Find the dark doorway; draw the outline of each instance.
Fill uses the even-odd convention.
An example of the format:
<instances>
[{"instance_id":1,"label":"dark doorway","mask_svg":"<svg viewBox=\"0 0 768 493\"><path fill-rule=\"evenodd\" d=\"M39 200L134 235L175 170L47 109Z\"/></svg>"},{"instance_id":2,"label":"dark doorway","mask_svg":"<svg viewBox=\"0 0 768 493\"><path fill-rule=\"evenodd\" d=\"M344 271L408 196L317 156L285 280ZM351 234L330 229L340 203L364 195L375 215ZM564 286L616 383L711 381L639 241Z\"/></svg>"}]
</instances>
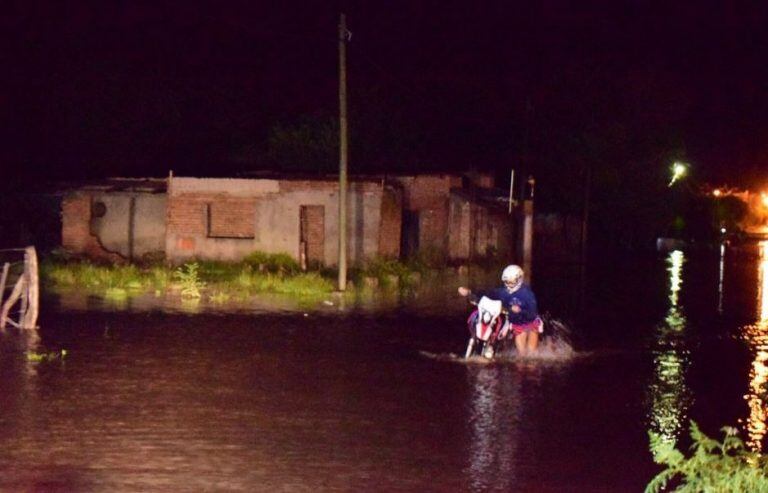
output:
<instances>
[{"instance_id":1,"label":"dark doorway","mask_svg":"<svg viewBox=\"0 0 768 493\"><path fill-rule=\"evenodd\" d=\"M407 210L403 212L401 243L401 255L405 258L411 257L417 253L419 246L419 238L420 232L419 223L420 215L418 211L409 211Z\"/></svg>"},{"instance_id":2,"label":"dark doorway","mask_svg":"<svg viewBox=\"0 0 768 493\"><path fill-rule=\"evenodd\" d=\"M306 269L309 266L324 264L324 244L325 240L324 229L324 206L310 205L300 206L300 257L302 269Z\"/></svg>"}]
</instances>

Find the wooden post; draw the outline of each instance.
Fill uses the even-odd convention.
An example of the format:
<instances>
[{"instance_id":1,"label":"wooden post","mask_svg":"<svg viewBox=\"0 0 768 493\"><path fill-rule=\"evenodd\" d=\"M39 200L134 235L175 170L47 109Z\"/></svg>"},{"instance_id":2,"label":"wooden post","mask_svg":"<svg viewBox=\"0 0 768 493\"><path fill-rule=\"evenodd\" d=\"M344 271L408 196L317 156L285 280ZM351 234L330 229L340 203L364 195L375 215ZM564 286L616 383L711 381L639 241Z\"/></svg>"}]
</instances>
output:
<instances>
[{"instance_id":1,"label":"wooden post","mask_svg":"<svg viewBox=\"0 0 768 493\"><path fill-rule=\"evenodd\" d=\"M34 247L31 246L26 248L25 255L25 272L27 288L27 292L25 298L27 300L26 309L23 313L22 327L26 329L32 329L36 328L36 324L39 312L39 289L38 266L36 251Z\"/></svg>"},{"instance_id":2,"label":"wooden post","mask_svg":"<svg viewBox=\"0 0 768 493\"><path fill-rule=\"evenodd\" d=\"M7 281L10 265L8 262L4 262L2 273L0 275L0 306L2 306L2 302L4 297L5 290L5 286Z\"/></svg>"},{"instance_id":3,"label":"wooden post","mask_svg":"<svg viewBox=\"0 0 768 493\"><path fill-rule=\"evenodd\" d=\"M25 279L23 275L18 278L18 279L9 297L3 304L0 313L0 331L4 331L6 323L8 323L20 329L21 324L15 322L8 317L11 308L21 296L24 290Z\"/></svg>"},{"instance_id":4,"label":"wooden post","mask_svg":"<svg viewBox=\"0 0 768 493\"><path fill-rule=\"evenodd\" d=\"M533 224L533 200L528 199L523 201L523 229L522 233L523 267L526 279L526 282L530 282L531 278L532 262Z\"/></svg>"},{"instance_id":5,"label":"wooden post","mask_svg":"<svg viewBox=\"0 0 768 493\"><path fill-rule=\"evenodd\" d=\"M34 247L27 247L24 251L24 270L15 283L11 294L5 299L0 295L0 331L4 331L6 325L9 324L17 328L28 329L35 329L39 311L38 261ZM9 263L5 263L0 278L0 293L4 294L7 279L10 266ZM13 320L9 315L10 311L17 302L20 302L18 321Z\"/></svg>"},{"instance_id":6,"label":"wooden post","mask_svg":"<svg viewBox=\"0 0 768 493\"><path fill-rule=\"evenodd\" d=\"M534 207L533 203L535 180L531 175L528 180L528 192L527 196L523 202L523 229L522 234L523 266L526 282L531 282L533 233L533 225Z\"/></svg>"}]
</instances>

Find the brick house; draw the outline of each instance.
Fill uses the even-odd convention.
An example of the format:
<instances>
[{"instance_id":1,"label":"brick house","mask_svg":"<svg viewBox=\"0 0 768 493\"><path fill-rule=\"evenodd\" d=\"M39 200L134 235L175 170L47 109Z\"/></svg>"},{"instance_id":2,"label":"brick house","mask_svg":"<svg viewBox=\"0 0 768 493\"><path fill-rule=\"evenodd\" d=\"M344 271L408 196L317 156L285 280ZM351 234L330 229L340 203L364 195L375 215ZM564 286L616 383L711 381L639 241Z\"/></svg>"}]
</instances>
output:
<instances>
[{"instance_id":1,"label":"brick house","mask_svg":"<svg viewBox=\"0 0 768 493\"><path fill-rule=\"evenodd\" d=\"M508 200L506 194L494 188L493 176L485 174L461 175L455 174L394 175L387 178L403 186L403 215L402 256L425 254L452 261L463 261L498 253L512 255L515 249L515 227L513 219L508 212Z\"/></svg>"},{"instance_id":2,"label":"brick house","mask_svg":"<svg viewBox=\"0 0 768 493\"><path fill-rule=\"evenodd\" d=\"M169 262L178 263L194 258L236 261L253 252L284 253L309 264L335 265L338 258L338 181L334 178L277 178L210 178L170 177L166 179L135 180L117 179L77 188L64 195L62 202L62 246L70 252L115 261L131 260L149 255L164 255ZM349 184L347 209L348 259L353 264L379 257L400 258L422 253L453 261L463 261L493 253L513 254L514 224L506 210L507 203L500 204L489 177L469 178L460 175L432 174L353 178Z\"/></svg>"},{"instance_id":3,"label":"brick house","mask_svg":"<svg viewBox=\"0 0 768 493\"><path fill-rule=\"evenodd\" d=\"M177 262L192 258L238 260L255 250L270 253L286 253L298 260L334 266L338 258L338 181L331 180L178 178L173 176L169 185L165 250L168 261ZM399 258L402 202L400 190L379 180L354 180L349 183L347 211L348 255L351 263L360 262L379 256Z\"/></svg>"}]
</instances>

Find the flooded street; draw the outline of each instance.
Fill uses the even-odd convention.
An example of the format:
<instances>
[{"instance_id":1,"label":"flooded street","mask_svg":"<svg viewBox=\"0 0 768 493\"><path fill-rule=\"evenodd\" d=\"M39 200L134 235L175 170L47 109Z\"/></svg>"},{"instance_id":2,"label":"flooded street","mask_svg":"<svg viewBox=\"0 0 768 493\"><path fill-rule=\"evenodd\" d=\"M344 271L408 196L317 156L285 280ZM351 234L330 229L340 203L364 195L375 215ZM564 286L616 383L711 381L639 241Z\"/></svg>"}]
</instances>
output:
<instances>
[{"instance_id":1,"label":"flooded street","mask_svg":"<svg viewBox=\"0 0 768 493\"><path fill-rule=\"evenodd\" d=\"M571 268L535 266L533 283L541 308L570 327L575 353L525 361L510 356L491 364L467 364L454 358L465 348L468 305L454 293L460 279L426 280L433 288L375 308L353 302L342 310L330 303L318 310L246 311L166 310L146 305L115 307L91 301L78 306L57 298L43 302L38 343L11 332L3 337L0 352L0 491L640 491L657 471L648 448L648 430L685 442L689 419L697 421L705 433L718 437L722 425L737 425L752 449L762 448L766 429L765 387L768 376L768 270L756 247L736 252L669 253L643 259L606 259L591 268L583 284ZM38 352L68 350L64 360L30 361L24 351L30 348Z\"/></svg>"}]
</instances>

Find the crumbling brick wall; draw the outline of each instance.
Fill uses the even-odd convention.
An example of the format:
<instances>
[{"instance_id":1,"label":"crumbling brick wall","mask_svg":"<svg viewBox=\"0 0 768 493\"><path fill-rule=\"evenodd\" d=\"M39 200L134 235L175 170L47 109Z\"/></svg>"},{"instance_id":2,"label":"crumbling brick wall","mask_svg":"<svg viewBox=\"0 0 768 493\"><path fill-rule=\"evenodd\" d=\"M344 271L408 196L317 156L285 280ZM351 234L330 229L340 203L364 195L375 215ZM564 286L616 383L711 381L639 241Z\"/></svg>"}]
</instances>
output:
<instances>
[{"instance_id":1,"label":"crumbling brick wall","mask_svg":"<svg viewBox=\"0 0 768 493\"><path fill-rule=\"evenodd\" d=\"M91 208L92 196L87 193L74 193L66 195L62 200L61 207L62 237L62 248L71 254L84 256L94 259L106 260L113 262L124 262L124 258L103 248L96 236L91 234L90 224L91 220Z\"/></svg>"}]
</instances>

